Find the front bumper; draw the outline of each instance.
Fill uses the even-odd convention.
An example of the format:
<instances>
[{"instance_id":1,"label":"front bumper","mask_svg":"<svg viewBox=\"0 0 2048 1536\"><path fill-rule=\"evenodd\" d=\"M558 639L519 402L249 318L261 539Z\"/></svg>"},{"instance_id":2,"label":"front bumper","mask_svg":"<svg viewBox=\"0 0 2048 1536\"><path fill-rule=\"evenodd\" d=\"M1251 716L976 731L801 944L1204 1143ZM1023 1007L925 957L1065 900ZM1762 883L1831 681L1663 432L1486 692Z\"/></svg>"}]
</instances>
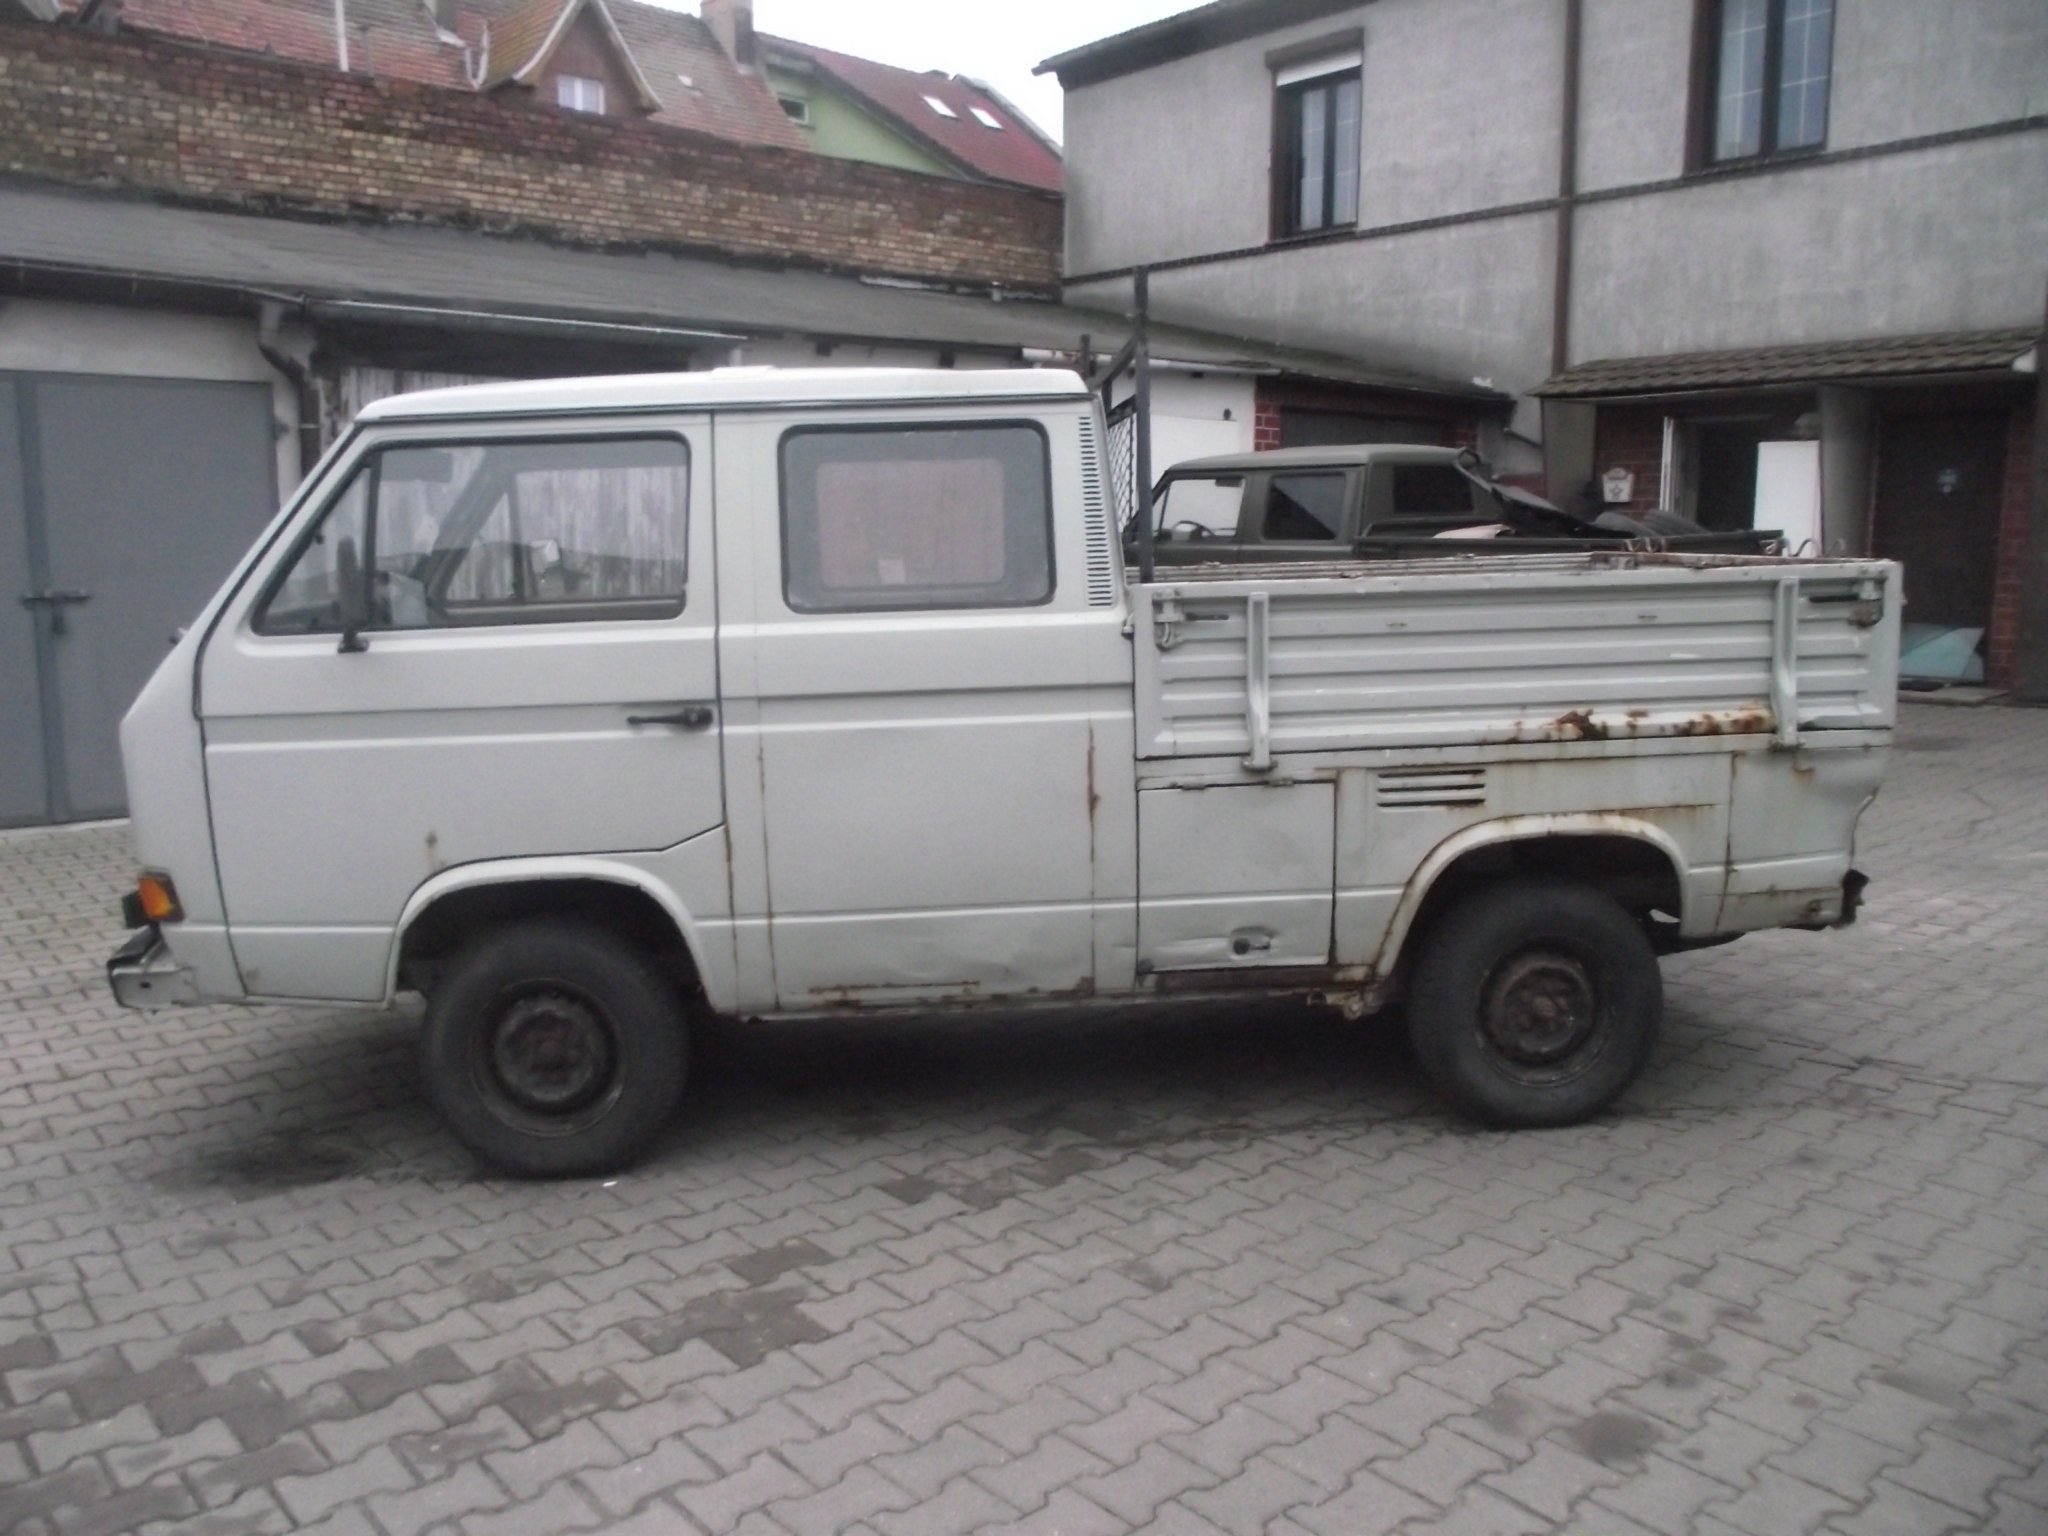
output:
<instances>
[{"instance_id":1,"label":"front bumper","mask_svg":"<svg viewBox=\"0 0 2048 1536\"><path fill-rule=\"evenodd\" d=\"M108 981L117 1001L125 1007L147 1009L199 1003L202 999L191 972L176 962L157 929L151 926L134 933L107 962Z\"/></svg>"}]
</instances>

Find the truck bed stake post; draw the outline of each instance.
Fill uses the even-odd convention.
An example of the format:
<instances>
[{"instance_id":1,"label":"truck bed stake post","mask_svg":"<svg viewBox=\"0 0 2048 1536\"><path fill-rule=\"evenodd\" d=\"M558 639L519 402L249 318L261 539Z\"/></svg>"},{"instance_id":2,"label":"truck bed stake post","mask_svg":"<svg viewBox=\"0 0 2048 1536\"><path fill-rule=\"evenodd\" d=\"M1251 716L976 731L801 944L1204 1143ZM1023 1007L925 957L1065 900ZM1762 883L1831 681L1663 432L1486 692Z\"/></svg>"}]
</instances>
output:
<instances>
[{"instance_id":1,"label":"truck bed stake post","mask_svg":"<svg viewBox=\"0 0 2048 1536\"><path fill-rule=\"evenodd\" d=\"M1141 266L1135 271L1135 365L1134 470L1138 524L1139 573L1142 582L1149 584L1154 578L1155 540L1150 438L1151 392L1149 372L1149 270Z\"/></svg>"}]
</instances>

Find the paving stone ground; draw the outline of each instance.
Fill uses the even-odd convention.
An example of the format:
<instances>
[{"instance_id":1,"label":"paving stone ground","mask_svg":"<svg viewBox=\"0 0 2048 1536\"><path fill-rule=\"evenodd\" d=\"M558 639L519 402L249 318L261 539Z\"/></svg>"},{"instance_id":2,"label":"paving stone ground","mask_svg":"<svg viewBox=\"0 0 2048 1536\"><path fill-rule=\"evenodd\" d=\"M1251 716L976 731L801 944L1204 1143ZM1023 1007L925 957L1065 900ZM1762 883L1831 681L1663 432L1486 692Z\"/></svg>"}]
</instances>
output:
<instances>
[{"instance_id":1,"label":"paving stone ground","mask_svg":"<svg viewBox=\"0 0 2048 1536\"><path fill-rule=\"evenodd\" d=\"M118 1011L99 976L129 855L119 826L0 837L0 1532L45 1536L122 1532L780 1533L1519 1533L2048 1533L2048 713L1913 707L1859 854L1875 881L1864 922L1843 934L1769 935L1667 962L1669 1025L1651 1068L1617 1113L1569 1132L1480 1134L1443 1113L1390 1038L1296 1009L727 1030L705 1043L689 1108L652 1162L615 1180L542 1186L482 1178L437 1127L420 1095L408 1018L341 1011Z\"/></svg>"}]
</instances>

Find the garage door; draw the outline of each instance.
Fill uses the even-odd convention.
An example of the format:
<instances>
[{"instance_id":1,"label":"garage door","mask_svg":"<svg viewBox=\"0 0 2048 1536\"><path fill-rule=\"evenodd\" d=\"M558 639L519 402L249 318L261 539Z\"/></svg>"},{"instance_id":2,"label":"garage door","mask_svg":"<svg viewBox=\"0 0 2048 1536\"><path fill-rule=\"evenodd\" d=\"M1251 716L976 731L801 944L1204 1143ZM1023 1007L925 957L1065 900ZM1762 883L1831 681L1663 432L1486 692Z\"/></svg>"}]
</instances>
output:
<instances>
[{"instance_id":1,"label":"garage door","mask_svg":"<svg viewBox=\"0 0 2048 1536\"><path fill-rule=\"evenodd\" d=\"M0 826L120 815L125 808L117 736L119 720L164 653L173 630L189 622L261 529L277 503L270 389L263 385L34 373L0 373L0 577L7 600L0 622Z\"/></svg>"}]
</instances>

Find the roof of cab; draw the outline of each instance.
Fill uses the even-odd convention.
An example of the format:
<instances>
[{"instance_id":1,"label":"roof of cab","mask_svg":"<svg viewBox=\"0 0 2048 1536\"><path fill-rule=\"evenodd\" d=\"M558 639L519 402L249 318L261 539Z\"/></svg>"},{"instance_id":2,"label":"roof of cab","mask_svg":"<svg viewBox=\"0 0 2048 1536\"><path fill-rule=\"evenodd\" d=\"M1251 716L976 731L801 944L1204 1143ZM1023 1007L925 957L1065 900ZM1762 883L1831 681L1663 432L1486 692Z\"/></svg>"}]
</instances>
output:
<instances>
[{"instance_id":1,"label":"roof of cab","mask_svg":"<svg viewBox=\"0 0 2048 1536\"><path fill-rule=\"evenodd\" d=\"M1438 445L1381 443L1369 443L1271 449L1206 457L1172 464L1171 474L1247 473L1278 469L1342 469L1375 462L1414 463L1455 463L1460 450Z\"/></svg>"},{"instance_id":2,"label":"roof of cab","mask_svg":"<svg viewBox=\"0 0 2048 1536\"><path fill-rule=\"evenodd\" d=\"M480 416L574 414L787 406L1026 399L1086 399L1091 392L1075 372L1052 369L947 370L900 368L783 368L765 367L724 368L686 373L646 374L512 382L427 390L384 398L365 407L357 418L363 422Z\"/></svg>"}]
</instances>

